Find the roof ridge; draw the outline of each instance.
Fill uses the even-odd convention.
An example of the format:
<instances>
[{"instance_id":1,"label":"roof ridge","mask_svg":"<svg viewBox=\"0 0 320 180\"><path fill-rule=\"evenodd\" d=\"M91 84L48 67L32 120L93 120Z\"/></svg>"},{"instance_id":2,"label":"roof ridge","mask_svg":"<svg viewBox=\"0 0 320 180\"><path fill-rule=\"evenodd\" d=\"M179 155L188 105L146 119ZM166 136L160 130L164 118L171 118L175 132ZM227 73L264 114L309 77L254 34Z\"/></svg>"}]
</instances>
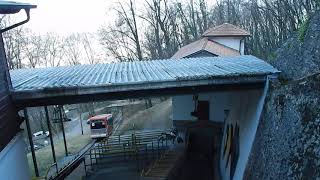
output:
<instances>
[{"instance_id":1,"label":"roof ridge","mask_svg":"<svg viewBox=\"0 0 320 180\"><path fill-rule=\"evenodd\" d=\"M248 33L247 30L246 30L243 28L242 27L233 25L234 27L241 31L245 33ZM231 23L231 25L232 25L232 24Z\"/></svg>"},{"instance_id":2,"label":"roof ridge","mask_svg":"<svg viewBox=\"0 0 320 180\"><path fill-rule=\"evenodd\" d=\"M245 29L236 25L235 25L228 23L224 23L222 24L208 28L202 35L203 37L208 36L250 36L250 33Z\"/></svg>"}]
</instances>

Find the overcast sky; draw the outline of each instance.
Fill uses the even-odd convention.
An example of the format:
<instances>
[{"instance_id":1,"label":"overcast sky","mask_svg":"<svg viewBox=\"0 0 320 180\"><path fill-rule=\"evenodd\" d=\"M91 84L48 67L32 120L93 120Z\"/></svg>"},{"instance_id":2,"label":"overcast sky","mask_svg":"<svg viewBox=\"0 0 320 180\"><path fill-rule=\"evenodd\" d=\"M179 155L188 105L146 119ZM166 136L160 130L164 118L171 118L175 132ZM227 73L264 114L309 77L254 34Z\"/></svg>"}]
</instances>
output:
<instances>
[{"instance_id":1,"label":"overcast sky","mask_svg":"<svg viewBox=\"0 0 320 180\"><path fill-rule=\"evenodd\" d=\"M129 0L61 0L14 0L12 1L25 2L38 5L37 9L31 9L31 20L25 26L31 29L37 33L55 32L59 34L69 34L73 32L95 32L103 25L109 22L113 22L115 17L111 7L115 6L116 2L124 2ZM145 1L146 0L134 0L136 7L142 9ZM214 0L207 0L207 4L211 5L216 1ZM14 15L21 17L26 17L21 11L19 15ZM185 0L176 0L182 2Z\"/></svg>"},{"instance_id":2,"label":"overcast sky","mask_svg":"<svg viewBox=\"0 0 320 180\"><path fill-rule=\"evenodd\" d=\"M31 29L37 33L56 32L60 34L68 34L74 32L97 32L95 31L109 20L112 16L110 13L110 9L114 4L115 0L94 0L90 1L86 0L26 0L24 1L20 0L20 2L26 2L38 5L37 9L31 9L31 20L25 26Z\"/></svg>"}]
</instances>

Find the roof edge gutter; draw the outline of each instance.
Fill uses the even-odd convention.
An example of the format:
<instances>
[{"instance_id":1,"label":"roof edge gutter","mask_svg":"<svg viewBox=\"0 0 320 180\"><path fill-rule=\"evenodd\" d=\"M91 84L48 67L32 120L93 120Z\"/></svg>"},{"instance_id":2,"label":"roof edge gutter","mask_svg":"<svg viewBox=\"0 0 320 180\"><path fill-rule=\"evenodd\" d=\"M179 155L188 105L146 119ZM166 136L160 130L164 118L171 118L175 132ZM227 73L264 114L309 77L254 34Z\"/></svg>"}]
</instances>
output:
<instances>
[{"instance_id":1,"label":"roof edge gutter","mask_svg":"<svg viewBox=\"0 0 320 180\"><path fill-rule=\"evenodd\" d=\"M31 9L27 8L25 9L24 9L26 13L27 17L27 19L18 23L14 24L10 26L0 30L0 33L3 33L7 31L22 25L26 23L30 20L30 10Z\"/></svg>"},{"instance_id":2,"label":"roof edge gutter","mask_svg":"<svg viewBox=\"0 0 320 180\"><path fill-rule=\"evenodd\" d=\"M87 98L87 101L81 99L81 102L88 102L90 98L98 96L102 99L116 99L122 97L123 98L125 93L129 94L127 98L137 98L144 97L148 94L159 93L155 96L168 95L193 93L206 86L206 91L215 91L236 90L236 87L248 87L255 86L257 84L264 84L267 79L267 75L260 75L253 77L248 77L245 79L242 77L227 80L223 79L191 80L183 80L175 82L154 82L147 85L145 84L134 84L106 86L97 86L75 87L69 87L46 89L12 91L12 97L17 106L24 106L28 107L35 106L40 106L44 104L61 104L61 102L67 103L76 103L75 97ZM28 101L32 101L31 106L27 104ZM133 92L138 94L132 96ZM166 90L171 92L166 94ZM45 99L45 102L40 102ZM182 92L181 89L185 89ZM145 93L138 93L143 92Z\"/></svg>"}]
</instances>

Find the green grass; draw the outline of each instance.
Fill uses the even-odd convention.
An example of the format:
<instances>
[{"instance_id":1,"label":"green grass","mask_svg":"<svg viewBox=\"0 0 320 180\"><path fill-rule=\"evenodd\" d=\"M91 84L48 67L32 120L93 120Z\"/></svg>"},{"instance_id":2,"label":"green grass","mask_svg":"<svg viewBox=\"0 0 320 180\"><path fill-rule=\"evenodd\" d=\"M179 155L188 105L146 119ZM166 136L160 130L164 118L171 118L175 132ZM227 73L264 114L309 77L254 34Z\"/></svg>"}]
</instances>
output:
<instances>
[{"instance_id":1,"label":"green grass","mask_svg":"<svg viewBox=\"0 0 320 180\"><path fill-rule=\"evenodd\" d=\"M47 170L53 162L51 147L50 145L36 151L36 155L37 163L40 175L41 176L45 176L45 174ZM91 139L88 135L79 135L79 136L71 138L67 138L67 145L69 154L75 153L80 151L83 147L89 143ZM65 156L65 153L63 140L62 138L55 141L58 141L54 143L56 156L57 162ZM34 168L31 153L28 153L27 155L29 167L32 174L33 180L35 177Z\"/></svg>"}]
</instances>

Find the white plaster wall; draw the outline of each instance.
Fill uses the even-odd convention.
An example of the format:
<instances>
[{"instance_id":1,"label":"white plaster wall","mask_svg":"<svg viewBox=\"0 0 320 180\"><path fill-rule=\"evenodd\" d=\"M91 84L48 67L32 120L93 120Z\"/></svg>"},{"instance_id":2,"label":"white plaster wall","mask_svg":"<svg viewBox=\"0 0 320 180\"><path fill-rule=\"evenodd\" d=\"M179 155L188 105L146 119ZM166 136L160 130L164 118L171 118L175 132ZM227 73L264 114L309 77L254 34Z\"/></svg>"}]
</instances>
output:
<instances>
[{"instance_id":1,"label":"white plaster wall","mask_svg":"<svg viewBox=\"0 0 320 180\"><path fill-rule=\"evenodd\" d=\"M210 107L210 116L209 114L210 121L220 122L224 122L224 110L231 110L225 124L234 124L238 123L239 127L239 140L240 144L239 157L234 175L234 179L242 179L243 175L254 139L264 102L267 86L263 89L259 90L242 91L224 92L202 93L198 94L200 100L205 100L209 101ZM182 96L175 96L172 98L173 112L173 120L196 120L190 114L194 109L193 95L184 95ZM230 179L230 163L226 168L226 161L223 157L223 149L224 145L222 144L220 158L220 170L222 179ZM224 138L226 138L226 132L224 132L222 143L224 142Z\"/></svg>"},{"instance_id":2,"label":"white plaster wall","mask_svg":"<svg viewBox=\"0 0 320 180\"><path fill-rule=\"evenodd\" d=\"M231 105L231 99L228 97L233 93L227 92L216 92L212 93L202 93L198 94L198 100L203 101L209 101L210 110L209 113L209 120L212 121L219 122L223 122L224 120L224 110L229 108ZM172 99L173 116L173 120L196 120L196 118L192 116L191 117L191 112L194 111L194 106L193 95L183 95L181 96L173 96Z\"/></svg>"},{"instance_id":3,"label":"white plaster wall","mask_svg":"<svg viewBox=\"0 0 320 180\"><path fill-rule=\"evenodd\" d=\"M190 114L194 109L193 95L182 95L180 96L173 96L172 99L172 104L173 120L195 120L197 119L192 116Z\"/></svg>"},{"instance_id":4,"label":"white plaster wall","mask_svg":"<svg viewBox=\"0 0 320 180\"><path fill-rule=\"evenodd\" d=\"M26 153L26 145L24 141L21 133L19 133L11 141L0 153L0 179L11 180L27 180L31 179L30 173L29 171Z\"/></svg>"},{"instance_id":5,"label":"white plaster wall","mask_svg":"<svg viewBox=\"0 0 320 180\"><path fill-rule=\"evenodd\" d=\"M232 95L233 99L232 106L228 119L226 121L224 131L223 139L222 144L225 140L226 136L226 124L231 124L235 125L237 121L239 128L239 145L240 143L239 157L235 171L233 179L243 179L243 176L248 159L254 139L259 121L262 110L267 89L267 85L264 90L253 90L246 92L236 93ZM220 172L223 180L230 179L230 163L226 168L226 160L223 156L223 151L224 145L223 143L221 147L220 164Z\"/></svg>"},{"instance_id":6,"label":"white plaster wall","mask_svg":"<svg viewBox=\"0 0 320 180\"><path fill-rule=\"evenodd\" d=\"M234 49L239 51L240 47L240 42L242 38L243 37L212 37L211 40L212 40L219 43Z\"/></svg>"},{"instance_id":7,"label":"white plaster wall","mask_svg":"<svg viewBox=\"0 0 320 180\"><path fill-rule=\"evenodd\" d=\"M242 179L244 171L246 166L259 121L262 110L267 89L267 84L264 89L258 90L239 91L227 92L222 92L202 93L198 94L199 100L205 100L209 101L210 107L209 121L224 122L224 110L230 110L228 118L225 122L225 124L234 124L238 123L239 127L239 142L240 144L239 157L235 171L234 179ZM175 96L172 98L173 112L173 120L195 120L196 118L191 116L190 114L194 109L193 95L184 95L182 96ZM220 170L222 179L230 179L230 163L226 168L226 161L223 157L223 152L224 144L222 144L220 158ZM224 129L224 133L222 142L224 142L224 138L226 138L226 133Z\"/></svg>"}]
</instances>

